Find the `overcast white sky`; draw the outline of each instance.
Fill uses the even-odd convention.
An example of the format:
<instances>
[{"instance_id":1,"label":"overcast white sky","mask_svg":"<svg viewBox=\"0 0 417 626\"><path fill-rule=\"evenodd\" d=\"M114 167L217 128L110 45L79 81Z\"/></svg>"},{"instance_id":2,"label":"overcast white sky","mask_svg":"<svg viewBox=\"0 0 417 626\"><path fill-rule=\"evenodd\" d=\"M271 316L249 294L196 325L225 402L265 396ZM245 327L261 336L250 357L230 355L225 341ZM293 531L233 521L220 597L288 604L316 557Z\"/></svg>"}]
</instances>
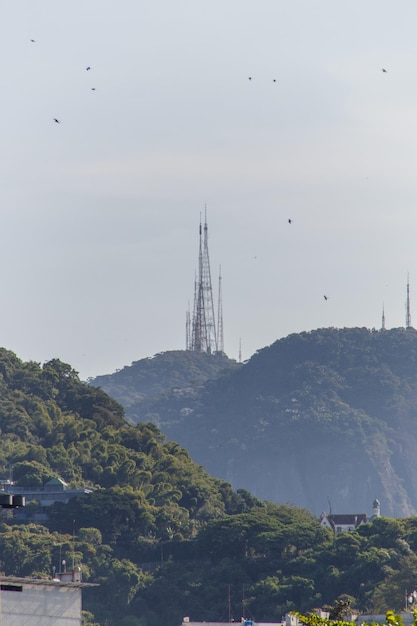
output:
<instances>
[{"instance_id":1,"label":"overcast white sky","mask_svg":"<svg viewBox=\"0 0 417 626\"><path fill-rule=\"evenodd\" d=\"M0 32L0 138L0 274L1 278L0 343L23 359L42 362L56 356L74 366L83 378L104 374L161 351L185 348L185 312L193 294L194 273L197 266L199 218L207 203L212 277L222 265L225 351L236 359L241 336L243 359L289 333L323 327L380 326L384 301L387 328L405 325L406 279L410 272L412 316L417 321L417 3L413 0L214 0L205 3L199 0L13 0L2 5Z\"/></svg>"}]
</instances>

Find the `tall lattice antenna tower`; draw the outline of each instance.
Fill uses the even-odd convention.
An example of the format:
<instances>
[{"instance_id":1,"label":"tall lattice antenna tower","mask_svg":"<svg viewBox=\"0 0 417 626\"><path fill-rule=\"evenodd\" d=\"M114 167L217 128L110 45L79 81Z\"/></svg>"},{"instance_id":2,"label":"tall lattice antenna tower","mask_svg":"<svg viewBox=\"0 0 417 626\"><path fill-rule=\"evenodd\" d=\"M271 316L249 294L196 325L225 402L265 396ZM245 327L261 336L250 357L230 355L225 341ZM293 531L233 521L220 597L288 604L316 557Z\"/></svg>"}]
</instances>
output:
<instances>
[{"instance_id":1,"label":"tall lattice antenna tower","mask_svg":"<svg viewBox=\"0 0 417 626\"><path fill-rule=\"evenodd\" d=\"M223 315L222 292L222 286L221 265L219 268L218 299L218 305L217 328L217 350L220 352L224 352L224 338Z\"/></svg>"},{"instance_id":2,"label":"tall lattice antenna tower","mask_svg":"<svg viewBox=\"0 0 417 626\"><path fill-rule=\"evenodd\" d=\"M191 350L196 351L212 353L217 351L217 340L211 277L208 244L208 236L207 213L205 210L204 235L200 218L199 235L199 248L198 275L195 288L194 310L192 324Z\"/></svg>"},{"instance_id":3,"label":"tall lattice antenna tower","mask_svg":"<svg viewBox=\"0 0 417 626\"><path fill-rule=\"evenodd\" d=\"M410 328L411 326L411 318L410 303L410 299L409 278L409 274L407 274L407 289L406 310L406 328Z\"/></svg>"},{"instance_id":4,"label":"tall lattice antenna tower","mask_svg":"<svg viewBox=\"0 0 417 626\"><path fill-rule=\"evenodd\" d=\"M386 329L385 320L384 304L383 302L382 313L382 317L381 330L385 330Z\"/></svg>"}]
</instances>

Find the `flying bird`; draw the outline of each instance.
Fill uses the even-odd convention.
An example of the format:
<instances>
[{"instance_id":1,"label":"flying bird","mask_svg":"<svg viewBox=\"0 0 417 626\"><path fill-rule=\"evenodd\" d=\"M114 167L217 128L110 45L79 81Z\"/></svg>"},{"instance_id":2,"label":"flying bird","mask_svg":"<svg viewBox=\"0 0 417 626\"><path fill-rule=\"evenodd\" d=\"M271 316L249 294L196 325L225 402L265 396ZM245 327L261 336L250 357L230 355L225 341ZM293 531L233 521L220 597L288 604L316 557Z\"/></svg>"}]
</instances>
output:
<instances>
[{"instance_id":1,"label":"flying bird","mask_svg":"<svg viewBox=\"0 0 417 626\"><path fill-rule=\"evenodd\" d=\"M328 297L325 295L323 296L326 301L328 300Z\"/></svg>"},{"instance_id":2,"label":"flying bird","mask_svg":"<svg viewBox=\"0 0 417 626\"><path fill-rule=\"evenodd\" d=\"M381 68L381 70L383 73L387 73L387 70L385 68Z\"/></svg>"},{"instance_id":3,"label":"flying bird","mask_svg":"<svg viewBox=\"0 0 417 626\"><path fill-rule=\"evenodd\" d=\"M92 67L88 66L86 67L86 71L88 71L92 69L90 68Z\"/></svg>"},{"instance_id":4,"label":"flying bird","mask_svg":"<svg viewBox=\"0 0 417 626\"><path fill-rule=\"evenodd\" d=\"M293 223L293 220L290 218L288 218L288 223L291 224Z\"/></svg>"},{"instance_id":5,"label":"flying bird","mask_svg":"<svg viewBox=\"0 0 417 626\"><path fill-rule=\"evenodd\" d=\"M251 81L252 79L251 75L249 78L248 76L248 80Z\"/></svg>"},{"instance_id":6,"label":"flying bird","mask_svg":"<svg viewBox=\"0 0 417 626\"><path fill-rule=\"evenodd\" d=\"M35 43L35 40L33 39L29 40L33 43Z\"/></svg>"},{"instance_id":7,"label":"flying bird","mask_svg":"<svg viewBox=\"0 0 417 626\"><path fill-rule=\"evenodd\" d=\"M273 82L276 83L276 79L273 79Z\"/></svg>"},{"instance_id":8,"label":"flying bird","mask_svg":"<svg viewBox=\"0 0 417 626\"><path fill-rule=\"evenodd\" d=\"M60 120L56 119L58 118L53 118L53 121L58 124L60 123Z\"/></svg>"},{"instance_id":9,"label":"flying bird","mask_svg":"<svg viewBox=\"0 0 417 626\"><path fill-rule=\"evenodd\" d=\"M94 91L97 89L93 87L93 88L90 89Z\"/></svg>"}]
</instances>

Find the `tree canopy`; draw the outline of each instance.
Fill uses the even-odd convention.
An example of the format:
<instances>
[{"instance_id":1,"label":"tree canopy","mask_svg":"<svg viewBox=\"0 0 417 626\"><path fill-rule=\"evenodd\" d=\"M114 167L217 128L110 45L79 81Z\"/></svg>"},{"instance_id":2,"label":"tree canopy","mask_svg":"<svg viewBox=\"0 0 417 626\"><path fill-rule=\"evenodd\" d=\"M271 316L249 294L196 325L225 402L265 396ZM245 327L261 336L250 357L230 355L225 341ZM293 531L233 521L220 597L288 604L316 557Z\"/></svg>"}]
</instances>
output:
<instances>
[{"instance_id":1,"label":"tree canopy","mask_svg":"<svg viewBox=\"0 0 417 626\"><path fill-rule=\"evenodd\" d=\"M341 609L348 600L353 609L369 612L400 611L404 606L404 589L412 590L417 578L417 521L415 517L392 519L385 517L377 518L350 533L332 534L307 509L260 499L243 488L233 489L229 482L210 476L180 444L168 440L154 423L131 424L123 418L123 408L101 390L83 384L71 367L55 359L43 365L22 362L8 350L0 350L0 450L4 479L12 474L16 485L40 486L51 478L62 477L71 487L90 486L92 493L72 499L69 504L55 503L49 510L49 520L42 525L30 521L19 525L7 510L0 513L0 570L7 575L49 576L62 560L82 566L84 580L99 583L100 587L86 590L84 601L84 624L105 626L116 623L134 626L178 626L185 614L196 620L215 621L227 619L229 608L238 621L244 612L260 621L278 621L287 611L310 611L317 606L332 605ZM28 508L34 520L39 507L35 501ZM230 391L227 375L220 384Z\"/></svg>"}]
</instances>

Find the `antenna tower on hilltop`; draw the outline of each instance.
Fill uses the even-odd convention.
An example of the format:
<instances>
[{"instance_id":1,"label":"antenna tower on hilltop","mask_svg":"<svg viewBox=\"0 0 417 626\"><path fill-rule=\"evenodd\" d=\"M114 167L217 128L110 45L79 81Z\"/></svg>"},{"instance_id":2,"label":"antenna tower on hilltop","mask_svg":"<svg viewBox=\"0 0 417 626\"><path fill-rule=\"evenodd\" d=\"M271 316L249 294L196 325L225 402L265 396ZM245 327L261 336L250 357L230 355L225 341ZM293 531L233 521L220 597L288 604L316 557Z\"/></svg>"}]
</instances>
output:
<instances>
[{"instance_id":1,"label":"antenna tower on hilltop","mask_svg":"<svg viewBox=\"0 0 417 626\"><path fill-rule=\"evenodd\" d=\"M411 320L410 303L410 299L409 278L409 274L407 274L407 290L406 311L406 328L411 328Z\"/></svg>"},{"instance_id":2,"label":"antenna tower on hilltop","mask_svg":"<svg viewBox=\"0 0 417 626\"><path fill-rule=\"evenodd\" d=\"M208 244L208 236L207 213L205 209L205 219L203 228L200 217L199 236L199 246L198 275L195 282L194 299L194 306L192 320L189 312L187 313L186 328L186 346L188 350L200 352L215 353L218 349L218 337L216 333L216 329L212 288Z\"/></svg>"},{"instance_id":3,"label":"antenna tower on hilltop","mask_svg":"<svg viewBox=\"0 0 417 626\"><path fill-rule=\"evenodd\" d=\"M222 286L221 265L219 271L218 296L218 306L217 329L217 350L220 352L224 352L224 340L223 317L222 290Z\"/></svg>"}]
</instances>

